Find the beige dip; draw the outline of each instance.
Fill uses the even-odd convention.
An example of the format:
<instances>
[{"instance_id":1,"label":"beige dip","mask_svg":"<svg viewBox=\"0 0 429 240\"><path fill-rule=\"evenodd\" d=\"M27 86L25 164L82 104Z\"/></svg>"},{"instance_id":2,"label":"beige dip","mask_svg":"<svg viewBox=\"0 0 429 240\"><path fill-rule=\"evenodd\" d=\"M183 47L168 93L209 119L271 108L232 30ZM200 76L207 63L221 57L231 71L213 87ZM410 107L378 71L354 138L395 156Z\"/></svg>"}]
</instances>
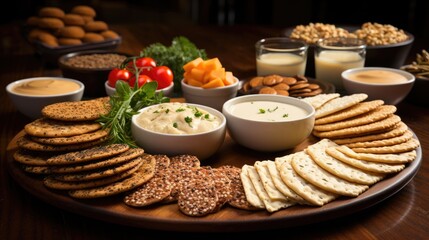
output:
<instances>
[{"instance_id":1,"label":"beige dip","mask_svg":"<svg viewBox=\"0 0 429 240\"><path fill-rule=\"evenodd\" d=\"M304 118L310 114L305 110L296 106L284 103L267 101L249 101L235 104L231 108L231 113L236 116L242 118L250 120L259 121L277 122L284 121L291 121Z\"/></svg>"},{"instance_id":2,"label":"beige dip","mask_svg":"<svg viewBox=\"0 0 429 240\"><path fill-rule=\"evenodd\" d=\"M43 79L37 80L27 81L14 87L12 90L19 94L24 94L37 96L48 95L52 95L63 94L75 91L79 89L80 85L74 82L65 80L57 79Z\"/></svg>"},{"instance_id":3,"label":"beige dip","mask_svg":"<svg viewBox=\"0 0 429 240\"><path fill-rule=\"evenodd\" d=\"M348 78L351 80L359 82L368 83L388 84L395 83L403 83L407 81L407 78L400 74L395 72L390 71L378 70L369 70L365 71L362 71L348 74Z\"/></svg>"},{"instance_id":4,"label":"beige dip","mask_svg":"<svg viewBox=\"0 0 429 240\"><path fill-rule=\"evenodd\" d=\"M137 124L141 127L148 130L161 133L170 134L196 134L210 131L216 128L221 124L221 120L217 117L201 109L184 103L173 102L171 103L164 103L153 106L140 113L136 120Z\"/></svg>"}]
</instances>

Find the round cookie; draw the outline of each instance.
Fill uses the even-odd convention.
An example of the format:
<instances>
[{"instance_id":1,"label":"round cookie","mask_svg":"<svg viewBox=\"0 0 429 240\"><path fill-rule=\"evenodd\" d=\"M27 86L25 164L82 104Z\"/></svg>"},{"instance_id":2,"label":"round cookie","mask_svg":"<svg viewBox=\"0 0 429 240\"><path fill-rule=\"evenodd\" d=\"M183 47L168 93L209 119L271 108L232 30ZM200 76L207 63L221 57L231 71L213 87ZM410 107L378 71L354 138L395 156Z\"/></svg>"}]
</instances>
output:
<instances>
[{"instance_id":1,"label":"round cookie","mask_svg":"<svg viewBox=\"0 0 429 240\"><path fill-rule=\"evenodd\" d=\"M85 36L85 32L82 27L76 26L66 26L60 29L59 28L58 34L60 37L69 38L81 39L82 38Z\"/></svg>"},{"instance_id":2,"label":"round cookie","mask_svg":"<svg viewBox=\"0 0 429 240\"><path fill-rule=\"evenodd\" d=\"M80 14L78 15L88 16L94 18L96 16L96 12L92 7L85 5L79 5L72 8L71 13Z\"/></svg>"},{"instance_id":3,"label":"round cookie","mask_svg":"<svg viewBox=\"0 0 429 240\"><path fill-rule=\"evenodd\" d=\"M91 21L93 22L88 22L84 27L87 32L100 32L108 30L108 26L106 22L102 21Z\"/></svg>"},{"instance_id":4,"label":"round cookie","mask_svg":"<svg viewBox=\"0 0 429 240\"><path fill-rule=\"evenodd\" d=\"M84 18L81 15L69 13L64 15L63 20L66 26L84 26L86 22L85 22Z\"/></svg>"},{"instance_id":5,"label":"round cookie","mask_svg":"<svg viewBox=\"0 0 429 240\"><path fill-rule=\"evenodd\" d=\"M47 17L43 17L39 19L39 23L38 26L42 28L51 29L59 29L63 27L64 27L64 22L61 20L57 18Z\"/></svg>"},{"instance_id":6,"label":"round cookie","mask_svg":"<svg viewBox=\"0 0 429 240\"><path fill-rule=\"evenodd\" d=\"M28 26L32 26L34 27L38 26L39 22L39 17L35 16L29 16L31 17L27 18L26 23Z\"/></svg>"},{"instance_id":7,"label":"round cookie","mask_svg":"<svg viewBox=\"0 0 429 240\"><path fill-rule=\"evenodd\" d=\"M57 47L58 45L58 41L56 37L50 33L41 31L41 32L38 33L37 39L43 43L52 47Z\"/></svg>"},{"instance_id":8,"label":"round cookie","mask_svg":"<svg viewBox=\"0 0 429 240\"><path fill-rule=\"evenodd\" d=\"M115 32L111 30L108 30L104 31L100 33L104 38L104 39L108 40L106 39L115 39L119 38L119 35Z\"/></svg>"},{"instance_id":9,"label":"round cookie","mask_svg":"<svg viewBox=\"0 0 429 240\"><path fill-rule=\"evenodd\" d=\"M104 41L104 37L100 34L96 33L89 32L91 33L86 33L84 37L82 39L83 42L90 43L99 42Z\"/></svg>"},{"instance_id":10,"label":"round cookie","mask_svg":"<svg viewBox=\"0 0 429 240\"><path fill-rule=\"evenodd\" d=\"M42 29L36 28L34 28L30 30L27 37L30 42L32 41L39 40L39 35L41 34L45 34L45 33L49 34L53 36L53 35L48 32L48 31Z\"/></svg>"},{"instance_id":11,"label":"round cookie","mask_svg":"<svg viewBox=\"0 0 429 240\"><path fill-rule=\"evenodd\" d=\"M60 18L60 19L64 17L65 13L63 10L57 7L44 7L39 10L39 16L41 17L45 17Z\"/></svg>"},{"instance_id":12,"label":"round cookie","mask_svg":"<svg viewBox=\"0 0 429 240\"><path fill-rule=\"evenodd\" d=\"M82 44L82 43L81 39L71 38L59 38L58 41L59 45L63 46L72 45L78 45Z\"/></svg>"}]
</instances>

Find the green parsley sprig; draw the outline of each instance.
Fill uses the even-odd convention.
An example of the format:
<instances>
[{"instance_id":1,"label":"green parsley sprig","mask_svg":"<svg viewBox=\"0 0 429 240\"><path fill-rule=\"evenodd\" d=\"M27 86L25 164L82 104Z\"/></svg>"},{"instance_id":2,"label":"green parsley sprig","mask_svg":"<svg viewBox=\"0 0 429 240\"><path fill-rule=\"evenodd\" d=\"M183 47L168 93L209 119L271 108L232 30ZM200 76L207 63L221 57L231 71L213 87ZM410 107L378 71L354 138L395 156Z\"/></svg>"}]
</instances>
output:
<instances>
[{"instance_id":1,"label":"green parsley sprig","mask_svg":"<svg viewBox=\"0 0 429 240\"><path fill-rule=\"evenodd\" d=\"M109 143L125 143L132 147L137 147L136 143L132 136L131 129L131 120L133 115L137 114L140 109L152 105L160 103L169 102L169 98L164 96L162 92L156 93L157 83L156 81L146 83L142 87L138 88L137 84L132 88L125 81L116 81L116 93L110 97L110 101L111 109L109 113L100 117L97 121L102 125L104 129L109 129Z\"/></svg>"}]
</instances>

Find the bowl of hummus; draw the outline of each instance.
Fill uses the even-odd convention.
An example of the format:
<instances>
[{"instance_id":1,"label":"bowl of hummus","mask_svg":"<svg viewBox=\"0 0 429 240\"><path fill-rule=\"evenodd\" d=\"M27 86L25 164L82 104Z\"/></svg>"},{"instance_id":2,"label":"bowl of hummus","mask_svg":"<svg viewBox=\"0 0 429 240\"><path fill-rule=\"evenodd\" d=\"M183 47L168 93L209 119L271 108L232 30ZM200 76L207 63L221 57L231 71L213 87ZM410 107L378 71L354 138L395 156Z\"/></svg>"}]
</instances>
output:
<instances>
[{"instance_id":1,"label":"bowl of hummus","mask_svg":"<svg viewBox=\"0 0 429 240\"><path fill-rule=\"evenodd\" d=\"M20 112L28 118L35 119L42 117L41 110L45 106L59 102L72 101L79 101L82 99L85 87L83 83L77 80L68 78L54 77L37 77L33 78L29 78L18 80L8 84L6 87L7 94L19 112Z\"/></svg>"},{"instance_id":2,"label":"bowl of hummus","mask_svg":"<svg viewBox=\"0 0 429 240\"><path fill-rule=\"evenodd\" d=\"M226 120L222 113L213 108L197 104L172 102L150 106L142 109L138 113L132 117L132 124L131 128L132 134L138 146L142 147L147 153L154 154L164 154L170 156L186 154L197 156L201 160L207 159L216 153L223 143L225 138L226 130Z\"/></svg>"}]
</instances>

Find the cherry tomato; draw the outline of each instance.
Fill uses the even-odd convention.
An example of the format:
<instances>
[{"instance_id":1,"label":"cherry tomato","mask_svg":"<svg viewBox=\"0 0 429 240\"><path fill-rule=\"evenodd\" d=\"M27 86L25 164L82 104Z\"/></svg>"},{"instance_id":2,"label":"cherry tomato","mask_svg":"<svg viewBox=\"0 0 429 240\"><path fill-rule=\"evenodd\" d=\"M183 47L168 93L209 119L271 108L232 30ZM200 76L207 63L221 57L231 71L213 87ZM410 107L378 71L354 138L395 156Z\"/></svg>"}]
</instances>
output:
<instances>
[{"instance_id":1,"label":"cherry tomato","mask_svg":"<svg viewBox=\"0 0 429 240\"><path fill-rule=\"evenodd\" d=\"M127 70L126 69L114 68L109 72L108 79L108 85L112 87L115 87L116 82L119 80L128 81L130 78L132 74Z\"/></svg>"},{"instance_id":2,"label":"cherry tomato","mask_svg":"<svg viewBox=\"0 0 429 240\"><path fill-rule=\"evenodd\" d=\"M143 86L145 83L153 81L149 76L142 74L140 76L139 74L138 81L138 86L139 88ZM129 85L132 87L134 87L136 79L136 77L134 76L132 76L129 81Z\"/></svg>"},{"instance_id":3,"label":"cherry tomato","mask_svg":"<svg viewBox=\"0 0 429 240\"><path fill-rule=\"evenodd\" d=\"M173 73L171 69L169 67L165 66L156 66L158 67L154 67L149 73L149 77L150 75L151 79L158 82L158 88L156 89L162 89L170 85L173 80Z\"/></svg>"},{"instance_id":4,"label":"cherry tomato","mask_svg":"<svg viewBox=\"0 0 429 240\"><path fill-rule=\"evenodd\" d=\"M135 65L136 67L141 69L141 71L144 67L144 69L148 69L156 67L156 63L154 59L149 57L141 57L135 59ZM130 60L127 64L127 69L133 70L134 68L134 60Z\"/></svg>"}]
</instances>

